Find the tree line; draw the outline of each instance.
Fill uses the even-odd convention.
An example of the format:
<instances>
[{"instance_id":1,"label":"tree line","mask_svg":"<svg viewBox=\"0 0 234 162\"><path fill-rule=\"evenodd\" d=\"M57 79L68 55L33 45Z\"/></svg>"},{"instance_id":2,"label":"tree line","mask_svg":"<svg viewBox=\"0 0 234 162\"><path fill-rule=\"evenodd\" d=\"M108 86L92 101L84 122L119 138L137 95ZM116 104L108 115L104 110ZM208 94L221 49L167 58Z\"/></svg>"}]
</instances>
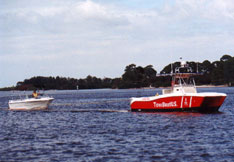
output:
<instances>
[{"instance_id":1,"label":"tree line","mask_svg":"<svg viewBox=\"0 0 234 162\"><path fill-rule=\"evenodd\" d=\"M4 88L0 90L28 90L41 89L48 90L52 89L63 90L86 89L111 88L117 88L121 89L126 88L131 88L154 87L163 87L170 86L171 77L167 76L160 76L151 64L145 67L137 66L135 64L131 64L126 66L124 72L121 77L112 79L113 78L98 78L90 75L83 79L68 78L62 77L47 77L39 76L33 77L17 83L16 87ZM198 85L221 85L234 86L234 57L226 54L221 57L219 61L209 62L211 61L206 60L201 63L199 62L187 62L194 72L200 72L204 75L194 77ZM175 62L166 66L165 66L159 74L164 74L169 73L177 67L180 66L180 62Z\"/></svg>"}]
</instances>

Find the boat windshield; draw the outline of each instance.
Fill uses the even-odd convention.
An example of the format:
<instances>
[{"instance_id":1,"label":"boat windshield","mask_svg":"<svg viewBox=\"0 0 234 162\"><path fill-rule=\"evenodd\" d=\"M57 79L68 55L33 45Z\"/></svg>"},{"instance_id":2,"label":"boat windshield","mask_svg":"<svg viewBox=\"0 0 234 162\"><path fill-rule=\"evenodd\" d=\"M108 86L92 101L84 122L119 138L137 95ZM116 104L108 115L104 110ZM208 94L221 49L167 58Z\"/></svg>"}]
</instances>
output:
<instances>
[{"instance_id":1,"label":"boat windshield","mask_svg":"<svg viewBox=\"0 0 234 162\"><path fill-rule=\"evenodd\" d=\"M175 85L186 86L195 86L195 83L194 78L190 77L185 78L181 77L176 77L178 78L174 78L174 83Z\"/></svg>"}]
</instances>

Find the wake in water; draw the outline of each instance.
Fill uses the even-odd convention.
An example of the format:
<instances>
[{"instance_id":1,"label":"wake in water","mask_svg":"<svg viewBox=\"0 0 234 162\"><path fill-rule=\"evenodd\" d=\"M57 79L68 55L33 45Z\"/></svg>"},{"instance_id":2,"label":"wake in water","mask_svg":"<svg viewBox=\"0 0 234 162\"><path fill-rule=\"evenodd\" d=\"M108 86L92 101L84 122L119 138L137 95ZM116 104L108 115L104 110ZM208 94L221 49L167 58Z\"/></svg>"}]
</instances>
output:
<instances>
[{"instance_id":1,"label":"wake in water","mask_svg":"<svg viewBox=\"0 0 234 162\"><path fill-rule=\"evenodd\" d=\"M7 108L0 108L1 111L5 111L20 112L36 112L34 111L43 112L75 112L73 113L80 112L123 112L121 113L132 112L129 110L120 110L104 109L55 109L51 108L43 110L10 110Z\"/></svg>"},{"instance_id":2,"label":"wake in water","mask_svg":"<svg viewBox=\"0 0 234 162\"><path fill-rule=\"evenodd\" d=\"M128 108L124 109L125 110L120 110L112 109L112 108L113 107L108 104L120 104L124 102L122 101L128 101L129 103L129 98L125 98L123 99L119 99L105 100L101 100L85 102L79 102L61 103L52 103L50 107L52 108L47 110L50 111L57 111L62 112L60 111L67 112L129 112ZM111 108L104 108L102 110L102 105L107 105ZM90 104L90 106L90 108L84 109L82 106L89 107ZM53 109L53 107L58 107L58 109ZM97 105L97 109L91 107L96 107ZM103 106L105 107L107 106Z\"/></svg>"},{"instance_id":3,"label":"wake in water","mask_svg":"<svg viewBox=\"0 0 234 162\"><path fill-rule=\"evenodd\" d=\"M76 109L68 110L70 109L65 110L63 109L57 110L53 109L49 109L44 111L55 112L75 112L73 113L80 112L123 112L121 113L131 112L128 110L119 110L105 109Z\"/></svg>"},{"instance_id":4,"label":"wake in water","mask_svg":"<svg viewBox=\"0 0 234 162\"><path fill-rule=\"evenodd\" d=\"M105 100L90 102L82 102L64 103L51 103L50 107L48 109L42 110L38 110L36 111L48 112L128 112L131 110L125 110L128 109L128 108L120 110L117 110L109 108L105 109L107 108L100 109L100 108L95 109L91 108L92 109L88 108L86 109L82 108L80 109L79 107L90 105L99 105L99 108L101 104L119 103L121 101L129 101L129 99L122 99L120 100ZM36 110L19 110L22 111L26 111L26 112L30 111L34 111ZM2 108L1 110L5 110L7 111L10 109L6 108ZM10 110L16 112L18 111L16 110Z\"/></svg>"},{"instance_id":5,"label":"wake in water","mask_svg":"<svg viewBox=\"0 0 234 162\"><path fill-rule=\"evenodd\" d=\"M52 103L51 106L74 106L89 105L97 105L109 103L115 103L115 102L117 103L125 101L130 101L130 99L128 99L124 98L126 99L122 99L106 100L102 100L96 101L90 102L92 101L86 102L79 102L75 103L75 102L70 103L72 102L68 103Z\"/></svg>"}]
</instances>

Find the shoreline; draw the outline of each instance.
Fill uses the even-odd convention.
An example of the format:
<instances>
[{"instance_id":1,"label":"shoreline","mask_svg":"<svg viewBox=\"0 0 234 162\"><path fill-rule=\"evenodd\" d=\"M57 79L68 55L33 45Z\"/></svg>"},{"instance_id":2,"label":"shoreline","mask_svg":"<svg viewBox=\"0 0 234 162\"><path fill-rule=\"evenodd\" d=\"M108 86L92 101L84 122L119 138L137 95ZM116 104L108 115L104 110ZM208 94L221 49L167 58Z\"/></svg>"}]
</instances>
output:
<instances>
[{"instance_id":1,"label":"shoreline","mask_svg":"<svg viewBox=\"0 0 234 162\"><path fill-rule=\"evenodd\" d=\"M230 87L227 85L199 85L195 87L200 88L208 88L221 87Z\"/></svg>"},{"instance_id":2,"label":"shoreline","mask_svg":"<svg viewBox=\"0 0 234 162\"><path fill-rule=\"evenodd\" d=\"M196 88L208 88L223 87L230 87L232 86L224 85L197 85ZM166 87L150 87L134 88L126 88L126 90L129 89L129 90L134 89L167 89L172 87L170 86ZM0 91L33 91L31 90L20 90L10 89L4 88L0 88ZM44 91L48 91L55 90L53 91L62 90L78 90L76 89L48 89L50 90L46 90ZM80 90L99 90L97 89L77 89ZM120 89L118 88L99 88L102 89Z\"/></svg>"},{"instance_id":3,"label":"shoreline","mask_svg":"<svg viewBox=\"0 0 234 162\"><path fill-rule=\"evenodd\" d=\"M194 87L199 88L209 88L222 87L230 87L232 86L224 85L197 85ZM168 87L157 87L160 88L172 88L170 86ZM148 87L148 89L149 89L149 88Z\"/></svg>"}]
</instances>

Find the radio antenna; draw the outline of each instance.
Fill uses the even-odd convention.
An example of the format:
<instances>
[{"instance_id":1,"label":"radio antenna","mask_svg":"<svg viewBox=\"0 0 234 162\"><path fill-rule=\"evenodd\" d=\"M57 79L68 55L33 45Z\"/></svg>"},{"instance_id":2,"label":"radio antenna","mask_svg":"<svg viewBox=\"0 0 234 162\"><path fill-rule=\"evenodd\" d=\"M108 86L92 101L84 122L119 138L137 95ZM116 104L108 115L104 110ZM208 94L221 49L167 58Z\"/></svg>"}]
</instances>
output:
<instances>
[{"instance_id":1,"label":"radio antenna","mask_svg":"<svg viewBox=\"0 0 234 162\"><path fill-rule=\"evenodd\" d=\"M173 74L173 63L171 63L171 74Z\"/></svg>"}]
</instances>

